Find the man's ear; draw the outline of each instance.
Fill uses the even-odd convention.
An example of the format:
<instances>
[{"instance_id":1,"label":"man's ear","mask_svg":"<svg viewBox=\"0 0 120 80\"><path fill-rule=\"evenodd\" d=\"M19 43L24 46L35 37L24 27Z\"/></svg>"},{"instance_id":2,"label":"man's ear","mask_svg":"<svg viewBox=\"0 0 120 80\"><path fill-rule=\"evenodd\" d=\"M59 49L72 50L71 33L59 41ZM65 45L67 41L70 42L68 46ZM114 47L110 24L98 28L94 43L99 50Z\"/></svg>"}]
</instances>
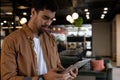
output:
<instances>
[{"instance_id":1,"label":"man's ear","mask_svg":"<svg viewBox=\"0 0 120 80\"><path fill-rule=\"evenodd\" d=\"M36 14L36 12L35 8L32 8L31 10L31 14L32 16Z\"/></svg>"}]
</instances>

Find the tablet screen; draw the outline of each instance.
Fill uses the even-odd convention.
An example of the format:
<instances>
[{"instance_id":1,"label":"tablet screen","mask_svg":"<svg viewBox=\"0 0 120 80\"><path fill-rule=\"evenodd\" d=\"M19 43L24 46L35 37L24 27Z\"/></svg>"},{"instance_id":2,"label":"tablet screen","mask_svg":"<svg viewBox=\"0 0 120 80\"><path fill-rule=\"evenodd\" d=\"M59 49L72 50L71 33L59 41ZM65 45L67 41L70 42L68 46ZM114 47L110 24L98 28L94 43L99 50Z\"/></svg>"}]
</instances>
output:
<instances>
[{"instance_id":1,"label":"tablet screen","mask_svg":"<svg viewBox=\"0 0 120 80\"><path fill-rule=\"evenodd\" d=\"M68 73L70 71L76 69L74 68L79 68L86 64L86 63L90 61L90 59L84 59L86 60L79 61L74 64L70 66L66 69L64 69L66 70L62 72L64 73Z\"/></svg>"}]
</instances>

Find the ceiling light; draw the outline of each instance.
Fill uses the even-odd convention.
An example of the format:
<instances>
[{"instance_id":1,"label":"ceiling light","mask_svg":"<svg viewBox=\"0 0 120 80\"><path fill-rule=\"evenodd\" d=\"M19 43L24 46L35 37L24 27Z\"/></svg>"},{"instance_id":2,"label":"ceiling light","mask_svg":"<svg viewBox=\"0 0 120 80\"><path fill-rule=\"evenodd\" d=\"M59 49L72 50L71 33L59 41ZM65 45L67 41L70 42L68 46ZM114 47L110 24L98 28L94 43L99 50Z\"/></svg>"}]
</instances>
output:
<instances>
[{"instance_id":1,"label":"ceiling light","mask_svg":"<svg viewBox=\"0 0 120 80\"><path fill-rule=\"evenodd\" d=\"M13 25L14 23L15 22L10 23Z\"/></svg>"},{"instance_id":2,"label":"ceiling light","mask_svg":"<svg viewBox=\"0 0 120 80\"><path fill-rule=\"evenodd\" d=\"M89 19L90 19L90 17L87 13L86 15L86 18Z\"/></svg>"},{"instance_id":3,"label":"ceiling light","mask_svg":"<svg viewBox=\"0 0 120 80\"><path fill-rule=\"evenodd\" d=\"M8 15L12 15L12 12L7 12L4 14Z\"/></svg>"},{"instance_id":4,"label":"ceiling light","mask_svg":"<svg viewBox=\"0 0 120 80\"><path fill-rule=\"evenodd\" d=\"M86 17L89 17L88 13L87 15L86 13Z\"/></svg>"},{"instance_id":5,"label":"ceiling light","mask_svg":"<svg viewBox=\"0 0 120 80\"><path fill-rule=\"evenodd\" d=\"M72 19L71 15L67 15L66 18L67 21L70 21L71 17Z\"/></svg>"},{"instance_id":6,"label":"ceiling light","mask_svg":"<svg viewBox=\"0 0 120 80\"><path fill-rule=\"evenodd\" d=\"M73 20L74 19L78 19L79 15L78 13L74 12L72 15Z\"/></svg>"},{"instance_id":7,"label":"ceiling light","mask_svg":"<svg viewBox=\"0 0 120 80\"><path fill-rule=\"evenodd\" d=\"M107 14L107 11L103 11L104 14Z\"/></svg>"},{"instance_id":8,"label":"ceiling light","mask_svg":"<svg viewBox=\"0 0 120 80\"><path fill-rule=\"evenodd\" d=\"M70 16L72 15L67 15L66 20L67 18L67 22L68 21L71 23L75 22L74 21L74 19Z\"/></svg>"},{"instance_id":9,"label":"ceiling light","mask_svg":"<svg viewBox=\"0 0 120 80\"><path fill-rule=\"evenodd\" d=\"M24 6L20 6L17 8L22 9L27 9L29 7Z\"/></svg>"},{"instance_id":10,"label":"ceiling light","mask_svg":"<svg viewBox=\"0 0 120 80\"><path fill-rule=\"evenodd\" d=\"M22 26L16 26L16 28L22 28ZM4 29L8 29L8 27L3 27L1 28ZM13 27L9 27L11 29L13 29Z\"/></svg>"},{"instance_id":11,"label":"ceiling light","mask_svg":"<svg viewBox=\"0 0 120 80\"><path fill-rule=\"evenodd\" d=\"M101 15L101 19L104 19L103 15L102 17Z\"/></svg>"},{"instance_id":12,"label":"ceiling light","mask_svg":"<svg viewBox=\"0 0 120 80\"><path fill-rule=\"evenodd\" d=\"M17 15L15 18L15 21L19 21L19 17Z\"/></svg>"},{"instance_id":13,"label":"ceiling light","mask_svg":"<svg viewBox=\"0 0 120 80\"><path fill-rule=\"evenodd\" d=\"M88 12L88 9L84 9L85 12Z\"/></svg>"},{"instance_id":14,"label":"ceiling light","mask_svg":"<svg viewBox=\"0 0 120 80\"><path fill-rule=\"evenodd\" d=\"M104 17L106 15L103 14L100 16Z\"/></svg>"},{"instance_id":15,"label":"ceiling light","mask_svg":"<svg viewBox=\"0 0 120 80\"><path fill-rule=\"evenodd\" d=\"M104 10L108 10L107 6L106 8L105 6Z\"/></svg>"},{"instance_id":16,"label":"ceiling light","mask_svg":"<svg viewBox=\"0 0 120 80\"><path fill-rule=\"evenodd\" d=\"M88 16L85 18L90 19L90 17Z\"/></svg>"},{"instance_id":17,"label":"ceiling light","mask_svg":"<svg viewBox=\"0 0 120 80\"><path fill-rule=\"evenodd\" d=\"M58 31L62 30L60 29L62 28L58 28Z\"/></svg>"},{"instance_id":18,"label":"ceiling light","mask_svg":"<svg viewBox=\"0 0 120 80\"><path fill-rule=\"evenodd\" d=\"M1 25L2 27L4 23L1 22Z\"/></svg>"},{"instance_id":19,"label":"ceiling light","mask_svg":"<svg viewBox=\"0 0 120 80\"><path fill-rule=\"evenodd\" d=\"M72 19L68 22L73 23L74 23L74 19Z\"/></svg>"},{"instance_id":20,"label":"ceiling light","mask_svg":"<svg viewBox=\"0 0 120 80\"><path fill-rule=\"evenodd\" d=\"M2 22L7 23L7 21L5 20Z\"/></svg>"},{"instance_id":21,"label":"ceiling light","mask_svg":"<svg viewBox=\"0 0 120 80\"><path fill-rule=\"evenodd\" d=\"M89 13L91 12L86 12L87 15L91 14Z\"/></svg>"},{"instance_id":22,"label":"ceiling light","mask_svg":"<svg viewBox=\"0 0 120 80\"><path fill-rule=\"evenodd\" d=\"M101 19L104 19L105 15L103 13L101 16Z\"/></svg>"},{"instance_id":23,"label":"ceiling light","mask_svg":"<svg viewBox=\"0 0 120 80\"><path fill-rule=\"evenodd\" d=\"M53 27L53 31L57 30L55 29L57 28Z\"/></svg>"},{"instance_id":24,"label":"ceiling light","mask_svg":"<svg viewBox=\"0 0 120 80\"><path fill-rule=\"evenodd\" d=\"M23 15L27 15L27 13L25 12L23 12Z\"/></svg>"},{"instance_id":25,"label":"ceiling light","mask_svg":"<svg viewBox=\"0 0 120 80\"><path fill-rule=\"evenodd\" d=\"M56 21L56 18L53 18L53 21Z\"/></svg>"},{"instance_id":26,"label":"ceiling light","mask_svg":"<svg viewBox=\"0 0 120 80\"><path fill-rule=\"evenodd\" d=\"M22 19L21 17L20 23L23 24L27 22L27 20L24 16Z\"/></svg>"}]
</instances>

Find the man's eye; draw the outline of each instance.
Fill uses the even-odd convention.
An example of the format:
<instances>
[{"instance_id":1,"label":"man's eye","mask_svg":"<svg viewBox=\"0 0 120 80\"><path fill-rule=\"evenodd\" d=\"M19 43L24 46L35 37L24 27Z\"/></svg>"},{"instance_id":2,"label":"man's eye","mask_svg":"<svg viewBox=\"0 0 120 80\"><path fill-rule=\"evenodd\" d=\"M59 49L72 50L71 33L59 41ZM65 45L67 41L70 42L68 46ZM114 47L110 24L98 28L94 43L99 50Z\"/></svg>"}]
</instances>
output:
<instances>
[{"instance_id":1,"label":"man's eye","mask_svg":"<svg viewBox=\"0 0 120 80\"><path fill-rule=\"evenodd\" d=\"M54 18L50 18L47 16L46 16L41 17L45 20L49 20L53 21Z\"/></svg>"},{"instance_id":2,"label":"man's eye","mask_svg":"<svg viewBox=\"0 0 120 80\"><path fill-rule=\"evenodd\" d=\"M49 20L49 17L43 17L44 20Z\"/></svg>"}]
</instances>

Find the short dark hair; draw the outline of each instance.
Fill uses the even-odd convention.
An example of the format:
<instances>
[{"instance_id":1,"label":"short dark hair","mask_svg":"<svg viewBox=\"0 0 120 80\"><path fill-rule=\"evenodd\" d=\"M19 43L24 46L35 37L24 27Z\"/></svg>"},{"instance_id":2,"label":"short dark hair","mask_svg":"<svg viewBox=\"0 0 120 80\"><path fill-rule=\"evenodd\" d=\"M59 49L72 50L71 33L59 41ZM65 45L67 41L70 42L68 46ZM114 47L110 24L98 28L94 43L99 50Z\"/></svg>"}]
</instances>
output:
<instances>
[{"instance_id":1,"label":"short dark hair","mask_svg":"<svg viewBox=\"0 0 120 80\"><path fill-rule=\"evenodd\" d=\"M32 0L32 8L36 8L35 9L37 12L44 9L51 10L52 12L57 11L58 7L57 2L56 4L55 0Z\"/></svg>"}]
</instances>

